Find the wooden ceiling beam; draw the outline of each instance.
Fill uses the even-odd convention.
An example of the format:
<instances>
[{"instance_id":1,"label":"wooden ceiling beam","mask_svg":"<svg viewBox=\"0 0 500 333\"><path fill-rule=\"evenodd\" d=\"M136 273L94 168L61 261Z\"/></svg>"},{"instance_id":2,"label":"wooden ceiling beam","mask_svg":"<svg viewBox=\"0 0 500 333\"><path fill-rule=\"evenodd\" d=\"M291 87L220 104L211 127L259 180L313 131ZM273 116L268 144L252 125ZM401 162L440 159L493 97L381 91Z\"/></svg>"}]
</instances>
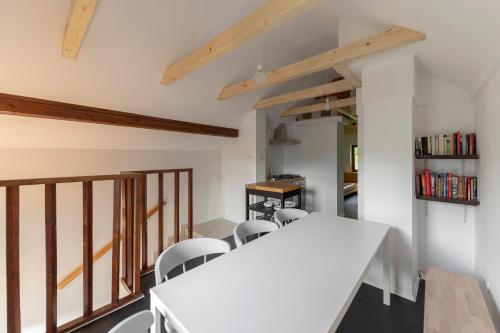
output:
<instances>
[{"instance_id":1,"label":"wooden ceiling beam","mask_svg":"<svg viewBox=\"0 0 500 333\"><path fill-rule=\"evenodd\" d=\"M188 133L226 137L238 137L238 130L230 128L187 122L118 111L59 102L34 98L5 94L0 94L0 114L72 121L119 126Z\"/></svg>"},{"instance_id":2,"label":"wooden ceiling beam","mask_svg":"<svg viewBox=\"0 0 500 333\"><path fill-rule=\"evenodd\" d=\"M323 96L334 94L340 92L347 91L353 89L354 87L351 83L346 80L340 80L334 82L313 87L281 95L260 100L254 105L254 109L261 109L273 106L290 102Z\"/></svg>"},{"instance_id":3,"label":"wooden ceiling beam","mask_svg":"<svg viewBox=\"0 0 500 333\"><path fill-rule=\"evenodd\" d=\"M89 27L97 5L98 0L73 0L69 15L68 16L63 39L62 56L71 59L76 59L77 57L83 41Z\"/></svg>"},{"instance_id":4,"label":"wooden ceiling beam","mask_svg":"<svg viewBox=\"0 0 500 333\"><path fill-rule=\"evenodd\" d=\"M336 112L337 112L353 121L357 122L357 116L346 111L347 110L339 109L332 110Z\"/></svg>"},{"instance_id":5,"label":"wooden ceiling beam","mask_svg":"<svg viewBox=\"0 0 500 333\"><path fill-rule=\"evenodd\" d=\"M263 34L282 23L299 15L321 2L321 0L271 0L251 14L235 24L204 45L167 67L164 73L161 83L165 85L169 85L205 64L231 51L251 39Z\"/></svg>"},{"instance_id":6,"label":"wooden ceiling beam","mask_svg":"<svg viewBox=\"0 0 500 333\"><path fill-rule=\"evenodd\" d=\"M282 83L289 80L324 70L328 68L367 56L422 40L426 38L426 34L400 26L392 26L385 31L346 45L286 66L266 73L266 80L263 84L258 84L252 79L227 86L220 92L218 99L223 100L238 95L258 89Z\"/></svg>"},{"instance_id":7,"label":"wooden ceiling beam","mask_svg":"<svg viewBox=\"0 0 500 333\"><path fill-rule=\"evenodd\" d=\"M335 71L339 74L346 80L351 83L353 87L357 88L361 87L361 81L355 73L349 68L347 64L338 64L333 66Z\"/></svg>"},{"instance_id":8,"label":"wooden ceiling beam","mask_svg":"<svg viewBox=\"0 0 500 333\"><path fill-rule=\"evenodd\" d=\"M302 114L311 113L320 111L324 111L325 102L306 106L287 109L281 112L280 117L285 117L294 116ZM336 100L330 102L331 109L337 109L349 106L356 105L356 97L352 97L344 99Z\"/></svg>"}]
</instances>

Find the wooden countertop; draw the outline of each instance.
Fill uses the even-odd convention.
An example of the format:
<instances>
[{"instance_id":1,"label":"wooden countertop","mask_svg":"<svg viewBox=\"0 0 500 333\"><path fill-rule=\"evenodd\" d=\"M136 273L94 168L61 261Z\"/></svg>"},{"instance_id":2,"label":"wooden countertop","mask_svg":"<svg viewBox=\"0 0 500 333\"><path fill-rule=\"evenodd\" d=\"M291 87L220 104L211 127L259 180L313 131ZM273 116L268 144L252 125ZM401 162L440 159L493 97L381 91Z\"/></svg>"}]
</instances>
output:
<instances>
[{"instance_id":1,"label":"wooden countertop","mask_svg":"<svg viewBox=\"0 0 500 333\"><path fill-rule=\"evenodd\" d=\"M261 182L249 184L246 184L246 188L256 190L273 192L280 193L285 193L296 190L301 188L301 185L292 184L291 182L287 181L264 181L266 182Z\"/></svg>"}]
</instances>

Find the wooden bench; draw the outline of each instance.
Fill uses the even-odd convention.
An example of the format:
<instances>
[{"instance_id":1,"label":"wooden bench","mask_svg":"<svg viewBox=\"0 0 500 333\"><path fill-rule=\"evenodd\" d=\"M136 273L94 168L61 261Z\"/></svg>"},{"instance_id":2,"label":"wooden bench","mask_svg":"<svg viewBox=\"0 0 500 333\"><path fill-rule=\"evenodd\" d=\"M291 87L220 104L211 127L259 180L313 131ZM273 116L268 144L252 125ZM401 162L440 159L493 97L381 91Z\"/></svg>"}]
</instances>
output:
<instances>
[{"instance_id":1,"label":"wooden bench","mask_svg":"<svg viewBox=\"0 0 500 333\"><path fill-rule=\"evenodd\" d=\"M426 277L424 322L424 332L427 333L453 333L458 332L462 333L469 332L496 333L477 280L470 277L448 272L430 266Z\"/></svg>"}]
</instances>

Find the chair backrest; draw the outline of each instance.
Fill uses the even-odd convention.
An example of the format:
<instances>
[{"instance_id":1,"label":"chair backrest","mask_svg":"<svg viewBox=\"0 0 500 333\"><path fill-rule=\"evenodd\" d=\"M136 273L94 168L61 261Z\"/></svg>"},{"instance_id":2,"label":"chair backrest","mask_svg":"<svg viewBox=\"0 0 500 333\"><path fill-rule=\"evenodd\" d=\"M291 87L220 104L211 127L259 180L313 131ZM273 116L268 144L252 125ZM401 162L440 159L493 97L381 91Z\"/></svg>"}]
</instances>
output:
<instances>
[{"instance_id":1,"label":"chair backrest","mask_svg":"<svg viewBox=\"0 0 500 333\"><path fill-rule=\"evenodd\" d=\"M281 227L291 222L299 219L304 217L308 215L308 212L300 209L292 208L286 208L278 210L277 210L274 215L274 221Z\"/></svg>"},{"instance_id":2,"label":"chair backrest","mask_svg":"<svg viewBox=\"0 0 500 333\"><path fill-rule=\"evenodd\" d=\"M147 333L149 328L153 325L154 321L153 315L150 311L146 310L135 314L122 321L111 329L108 333Z\"/></svg>"},{"instance_id":3,"label":"chair backrest","mask_svg":"<svg viewBox=\"0 0 500 333\"><path fill-rule=\"evenodd\" d=\"M192 239L184 240L169 247L159 256L155 264L155 279L157 285L168 279L167 275L171 270L180 265L182 265L183 273L186 271L185 266L185 262L195 258L203 256L204 262L206 262L206 256L210 254L226 253L231 250L230 246L226 241L210 238L194 238Z\"/></svg>"},{"instance_id":4,"label":"chair backrest","mask_svg":"<svg viewBox=\"0 0 500 333\"><path fill-rule=\"evenodd\" d=\"M253 235L257 235L257 237L260 237L262 233L266 233L274 231L278 229L278 225L274 223L268 221L260 220L253 220L249 221L243 222L234 227L233 233L234 238L236 247L239 247L246 243L246 238Z\"/></svg>"}]
</instances>

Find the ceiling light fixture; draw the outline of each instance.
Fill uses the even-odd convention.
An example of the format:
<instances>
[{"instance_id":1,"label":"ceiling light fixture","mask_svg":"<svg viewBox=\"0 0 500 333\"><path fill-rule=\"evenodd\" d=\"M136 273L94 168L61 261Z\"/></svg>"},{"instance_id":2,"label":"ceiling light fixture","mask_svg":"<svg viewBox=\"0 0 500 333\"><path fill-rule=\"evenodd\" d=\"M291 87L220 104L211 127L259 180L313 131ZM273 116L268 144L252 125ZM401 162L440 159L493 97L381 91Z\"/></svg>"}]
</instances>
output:
<instances>
[{"instance_id":1,"label":"ceiling light fixture","mask_svg":"<svg viewBox=\"0 0 500 333\"><path fill-rule=\"evenodd\" d=\"M259 45L258 60L257 70L253 77L255 82L258 84L262 84L266 82L267 78L265 73L264 73L262 64L261 63L261 45Z\"/></svg>"},{"instance_id":2,"label":"ceiling light fixture","mask_svg":"<svg viewBox=\"0 0 500 333\"><path fill-rule=\"evenodd\" d=\"M330 99L328 95L327 94L325 101L324 107L324 111L331 111L332 109L330 103ZM326 83L329 83L328 70L327 68L326 73Z\"/></svg>"},{"instance_id":3,"label":"ceiling light fixture","mask_svg":"<svg viewBox=\"0 0 500 333\"><path fill-rule=\"evenodd\" d=\"M331 111L332 109L330 104L330 100L328 96L327 96L325 100L324 109L326 111Z\"/></svg>"}]
</instances>

